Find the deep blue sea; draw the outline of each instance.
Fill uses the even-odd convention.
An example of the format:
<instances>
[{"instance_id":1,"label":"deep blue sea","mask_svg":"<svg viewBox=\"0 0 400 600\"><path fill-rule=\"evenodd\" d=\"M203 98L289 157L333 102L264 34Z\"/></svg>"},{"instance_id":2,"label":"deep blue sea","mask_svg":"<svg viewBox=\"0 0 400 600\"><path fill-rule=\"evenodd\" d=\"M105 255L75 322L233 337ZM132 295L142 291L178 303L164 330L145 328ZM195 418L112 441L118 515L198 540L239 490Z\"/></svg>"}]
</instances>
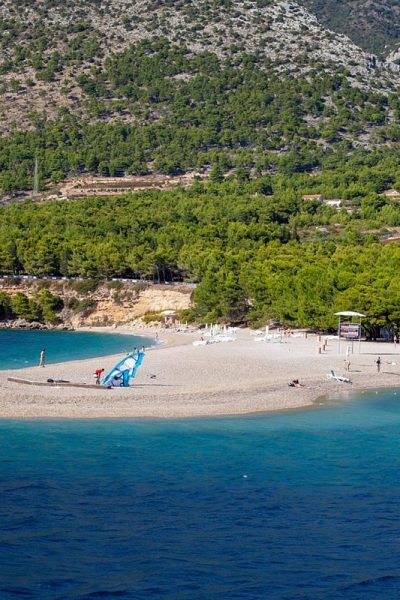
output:
<instances>
[{"instance_id":1,"label":"deep blue sea","mask_svg":"<svg viewBox=\"0 0 400 600\"><path fill-rule=\"evenodd\" d=\"M0 370L22 368L39 364L39 355L42 348L46 349L46 362L50 364L64 361L104 356L132 351L134 347L149 346L154 343L152 339L143 337L103 333L85 332L41 331L5 330L0 330Z\"/></svg>"},{"instance_id":2,"label":"deep blue sea","mask_svg":"<svg viewBox=\"0 0 400 600\"><path fill-rule=\"evenodd\" d=\"M371 392L327 406L288 413L235 418L152 421L0 421L0 599L86 599L107 598L188 600L275 599L311 599L388 600L400 598L400 390Z\"/></svg>"}]
</instances>

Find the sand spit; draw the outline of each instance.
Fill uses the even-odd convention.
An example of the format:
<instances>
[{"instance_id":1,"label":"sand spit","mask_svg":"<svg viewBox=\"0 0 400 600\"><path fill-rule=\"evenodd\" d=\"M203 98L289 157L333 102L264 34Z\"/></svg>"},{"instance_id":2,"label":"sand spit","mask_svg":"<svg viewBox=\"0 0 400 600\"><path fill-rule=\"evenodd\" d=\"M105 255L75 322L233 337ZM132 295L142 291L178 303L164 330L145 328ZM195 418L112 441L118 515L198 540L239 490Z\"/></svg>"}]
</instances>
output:
<instances>
[{"instance_id":1,"label":"sand spit","mask_svg":"<svg viewBox=\"0 0 400 600\"><path fill-rule=\"evenodd\" d=\"M165 343L158 348L149 350L132 388L105 390L28 386L7 381L8 376L44 381L48 378L68 380L74 382L93 384L93 372L97 367L111 368L120 356L69 362L52 365L0 372L0 418L176 418L200 416L235 415L306 407L328 395L340 396L344 400L353 393L365 388L394 387L400 384L400 348L395 349L391 343L362 343L358 354L358 344L354 344L354 353L351 357L350 385L328 381L327 376L331 369L344 375L345 345L342 341L342 354L338 355L338 340L328 340L326 350L319 355L318 349L322 345L317 336L283 338L283 342L255 342L253 333L248 330L240 330L236 342L222 343L194 347L191 342L201 336L197 333L160 333L160 340ZM286 384L296 377L307 387L291 388ZM377 373L375 361L379 354L382 360L381 373ZM153 332L141 330L133 333L151 336Z\"/></svg>"}]
</instances>

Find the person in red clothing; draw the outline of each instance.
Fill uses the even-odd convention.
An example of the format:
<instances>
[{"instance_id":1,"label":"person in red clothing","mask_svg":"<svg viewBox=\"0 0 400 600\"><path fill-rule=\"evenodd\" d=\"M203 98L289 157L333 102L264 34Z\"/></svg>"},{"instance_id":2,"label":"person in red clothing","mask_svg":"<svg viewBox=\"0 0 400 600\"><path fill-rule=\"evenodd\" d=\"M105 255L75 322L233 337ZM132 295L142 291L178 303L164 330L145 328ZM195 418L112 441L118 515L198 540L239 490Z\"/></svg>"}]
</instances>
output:
<instances>
[{"instance_id":1,"label":"person in red clothing","mask_svg":"<svg viewBox=\"0 0 400 600\"><path fill-rule=\"evenodd\" d=\"M96 378L96 385L100 385L100 381L102 373L104 372L104 368L100 368L102 369L97 369L94 374Z\"/></svg>"}]
</instances>

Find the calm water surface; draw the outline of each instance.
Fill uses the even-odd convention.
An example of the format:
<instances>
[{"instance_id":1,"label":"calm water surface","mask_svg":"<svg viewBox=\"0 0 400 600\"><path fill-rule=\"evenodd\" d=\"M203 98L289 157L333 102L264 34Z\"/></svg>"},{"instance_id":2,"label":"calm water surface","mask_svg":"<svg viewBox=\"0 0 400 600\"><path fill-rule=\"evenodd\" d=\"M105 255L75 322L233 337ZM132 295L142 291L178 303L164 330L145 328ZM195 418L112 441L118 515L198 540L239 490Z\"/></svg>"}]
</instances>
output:
<instances>
[{"instance_id":1,"label":"calm water surface","mask_svg":"<svg viewBox=\"0 0 400 600\"><path fill-rule=\"evenodd\" d=\"M8 330L0 330L0 370L21 368L38 364L40 349L46 348L46 363L53 363L62 362L68 360L84 359L121 353L132 351L135 346L149 346L154 343L150 338L113 334L103 334L88 332L38 331Z\"/></svg>"},{"instance_id":2,"label":"calm water surface","mask_svg":"<svg viewBox=\"0 0 400 600\"><path fill-rule=\"evenodd\" d=\"M173 421L0 421L0 598L81 599L105 598L189 600L218 599L396 599L400 597L400 391L372 392L334 406L270 416Z\"/></svg>"}]
</instances>

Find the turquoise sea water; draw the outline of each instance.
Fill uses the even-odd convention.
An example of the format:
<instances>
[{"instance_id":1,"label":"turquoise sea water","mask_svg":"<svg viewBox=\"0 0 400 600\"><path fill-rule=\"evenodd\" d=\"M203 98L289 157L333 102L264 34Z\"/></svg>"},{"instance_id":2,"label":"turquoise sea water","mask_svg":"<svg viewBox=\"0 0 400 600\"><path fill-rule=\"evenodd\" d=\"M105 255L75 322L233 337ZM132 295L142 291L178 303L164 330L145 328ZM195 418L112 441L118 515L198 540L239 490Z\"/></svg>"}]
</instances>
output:
<instances>
[{"instance_id":1,"label":"turquoise sea water","mask_svg":"<svg viewBox=\"0 0 400 600\"><path fill-rule=\"evenodd\" d=\"M38 331L8 330L0 330L0 370L20 368L38 364L41 348L46 348L46 362L50 364L70 360L83 359L120 353L123 354L137 347L143 346L147 347L153 344L153 340L149 338L134 336L111 334L103 334L88 332Z\"/></svg>"},{"instance_id":2,"label":"turquoise sea water","mask_svg":"<svg viewBox=\"0 0 400 600\"><path fill-rule=\"evenodd\" d=\"M282 599L396 599L400 597L400 393L393 390L368 393L332 406L275 415L174 421L0 421L0 598L81 599L105 598L189 600Z\"/></svg>"}]
</instances>

